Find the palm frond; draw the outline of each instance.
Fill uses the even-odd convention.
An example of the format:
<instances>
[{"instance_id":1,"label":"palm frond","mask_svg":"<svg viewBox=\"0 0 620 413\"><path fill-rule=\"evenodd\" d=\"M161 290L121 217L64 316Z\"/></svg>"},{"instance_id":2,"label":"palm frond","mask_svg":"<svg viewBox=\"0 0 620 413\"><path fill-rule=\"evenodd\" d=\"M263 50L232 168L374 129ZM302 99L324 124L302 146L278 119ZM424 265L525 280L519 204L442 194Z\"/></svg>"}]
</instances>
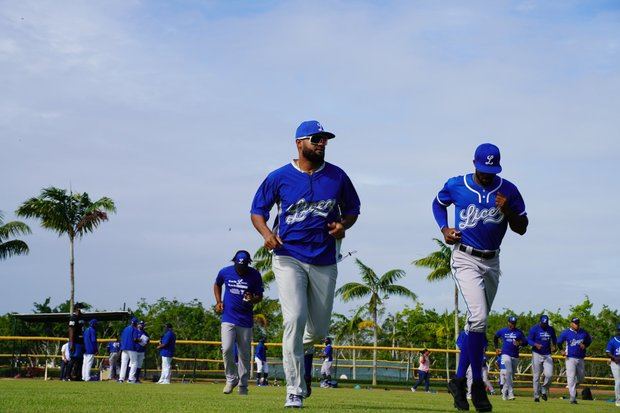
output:
<instances>
[{"instance_id":1,"label":"palm frond","mask_svg":"<svg viewBox=\"0 0 620 413\"><path fill-rule=\"evenodd\" d=\"M367 266L360 260L356 258L355 261L360 270L362 277L362 279L367 285L372 286L377 285L378 281L378 278L375 272L371 268Z\"/></svg>"},{"instance_id":2,"label":"palm frond","mask_svg":"<svg viewBox=\"0 0 620 413\"><path fill-rule=\"evenodd\" d=\"M450 268L443 267L439 267L429 273L426 277L427 281L431 282L440 281L450 277L452 273Z\"/></svg>"},{"instance_id":3,"label":"palm frond","mask_svg":"<svg viewBox=\"0 0 620 413\"><path fill-rule=\"evenodd\" d=\"M409 289L403 286L399 285L388 285L381 290L388 295L394 295L401 296L409 298L413 300L417 300L417 295Z\"/></svg>"},{"instance_id":4,"label":"palm frond","mask_svg":"<svg viewBox=\"0 0 620 413\"><path fill-rule=\"evenodd\" d=\"M336 296L341 296L344 302L347 302L354 299L360 299L372 294L372 290L366 285L355 282L351 282L344 285L339 288L336 292Z\"/></svg>"},{"instance_id":5,"label":"palm frond","mask_svg":"<svg viewBox=\"0 0 620 413\"><path fill-rule=\"evenodd\" d=\"M22 222L18 221L12 221L2 225L2 222L0 222L0 243L4 239L8 239L8 238L22 235L26 235L31 233L29 226Z\"/></svg>"},{"instance_id":6,"label":"palm frond","mask_svg":"<svg viewBox=\"0 0 620 413\"><path fill-rule=\"evenodd\" d=\"M384 288L386 286L393 284L396 280L400 279L406 275L405 271L404 271L400 269L394 269L387 272L381 276L378 283L379 287L380 288Z\"/></svg>"},{"instance_id":7,"label":"palm frond","mask_svg":"<svg viewBox=\"0 0 620 413\"><path fill-rule=\"evenodd\" d=\"M4 243L0 243L0 260L3 260L12 256L21 255L25 255L29 253L29 249L27 244L23 241L19 240L11 240Z\"/></svg>"}]
</instances>

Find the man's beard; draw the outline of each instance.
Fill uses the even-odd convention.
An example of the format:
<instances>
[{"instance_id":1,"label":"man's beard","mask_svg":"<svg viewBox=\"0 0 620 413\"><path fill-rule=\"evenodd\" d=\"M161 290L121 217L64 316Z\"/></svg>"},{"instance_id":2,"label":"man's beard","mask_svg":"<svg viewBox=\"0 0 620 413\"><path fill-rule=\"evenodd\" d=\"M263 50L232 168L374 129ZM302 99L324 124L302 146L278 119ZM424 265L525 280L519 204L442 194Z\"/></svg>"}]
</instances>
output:
<instances>
[{"instance_id":1,"label":"man's beard","mask_svg":"<svg viewBox=\"0 0 620 413\"><path fill-rule=\"evenodd\" d=\"M313 149L307 148L302 148L302 153L306 159L313 163L321 163L325 160L324 159L325 152L319 153L315 152Z\"/></svg>"}]
</instances>

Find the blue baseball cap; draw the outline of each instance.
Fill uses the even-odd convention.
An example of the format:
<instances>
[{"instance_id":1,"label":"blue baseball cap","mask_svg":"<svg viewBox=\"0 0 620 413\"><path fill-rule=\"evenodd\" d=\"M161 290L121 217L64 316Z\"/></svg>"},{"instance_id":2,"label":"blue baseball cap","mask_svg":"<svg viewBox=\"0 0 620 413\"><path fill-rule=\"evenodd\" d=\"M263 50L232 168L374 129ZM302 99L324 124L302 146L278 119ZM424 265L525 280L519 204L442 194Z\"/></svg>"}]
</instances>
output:
<instances>
[{"instance_id":1,"label":"blue baseball cap","mask_svg":"<svg viewBox=\"0 0 620 413\"><path fill-rule=\"evenodd\" d=\"M92 319L89 321L89 325L92 326L96 325L99 322L95 319Z\"/></svg>"},{"instance_id":2,"label":"blue baseball cap","mask_svg":"<svg viewBox=\"0 0 620 413\"><path fill-rule=\"evenodd\" d=\"M135 316L131 318L131 323L133 324L137 324L139 320L135 317Z\"/></svg>"},{"instance_id":3,"label":"blue baseball cap","mask_svg":"<svg viewBox=\"0 0 620 413\"><path fill-rule=\"evenodd\" d=\"M477 147L474 157L474 164L477 171L484 173L493 174L497 174L501 172L502 168L500 165L500 152L498 147L490 143L483 143Z\"/></svg>"},{"instance_id":4,"label":"blue baseball cap","mask_svg":"<svg viewBox=\"0 0 620 413\"><path fill-rule=\"evenodd\" d=\"M541 315L540 319L540 323L547 324L548 324L549 320L549 317L546 315Z\"/></svg>"},{"instance_id":5,"label":"blue baseball cap","mask_svg":"<svg viewBox=\"0 0 620 413\"><path fill-rule=\"evenodd\" d=\"M328 139L331 139L335 137L335 134L325 131L321 123L316 120L309 120L301 123L297 129L295 135L295 139L299 139L304 137L316 135L320 135L324 136Z\"/></svg>"},{"instance_id":6,"label":"blue baseball cap","mask_svg":"<svg viewBox=\"0 0 620 413\"><path fill-rule=\"evenodd\" d=\"M251 263L252 261L250 254L246 251L244 250L238 250L232 260L235 264L243 264L243 265Z\"/></svg>"},{"instance_id":7,"label":"blue baseball cap","mask_svg":"<svg viewBox=\"0 0 620 413\"><path fill-rule=\"evenodd\" d=\"M571 319L571 322L576 324L580 324L580 319L577 317L575 317Z\"/></svg>"},{"instance_id":8,"label":"blue baseball cap","mask_svg":"<svg viewBox=\"0 0 620 413\"><path fill-rule=\"evenodd\" d=\"M512 316L508 317L508 322L512 324L516 324L517 322L517 317L515 316Z\"/></svg>"}]
</instances>

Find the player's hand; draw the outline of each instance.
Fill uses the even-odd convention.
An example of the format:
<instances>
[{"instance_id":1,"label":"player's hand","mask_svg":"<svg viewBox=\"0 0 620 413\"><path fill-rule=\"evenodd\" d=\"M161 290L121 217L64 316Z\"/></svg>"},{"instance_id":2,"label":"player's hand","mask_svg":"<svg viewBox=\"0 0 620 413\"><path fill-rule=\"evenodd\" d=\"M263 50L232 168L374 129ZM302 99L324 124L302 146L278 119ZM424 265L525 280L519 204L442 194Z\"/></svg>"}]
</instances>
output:
<instances>
[{"instance_id":1,"label":"player's hand","mask_svg":"<svg viewBox=\"0 0 620 413\"><path fill-rule=\"evenodd\" d=\"M497 193L495 199L495 206L503 212L501 213L507 214L510 212L508 204L508 200L502 193L498 192Z\"/></svg>"},{"instance_id":2,"label":"player's hand","mask_svg":"<svg viewBox=\"0 0 620 413\"><path fill-rule=\"evenodd\" d=\"M552 344L551 346L551 350L552 352L556 352L557 350L557 346Z\"/></svg>"},{"instance_id":3,"label":"player's hand","mask_svg":"<svg viewBox=\"0 0 620 413\"><path fill-rule=\"evenodd\" d=\"M579 346L583 351L586 347L583 343L580 343Z\"/></svg>"},{"instance_id":4,"label":"player's hand","mask_svg":"<svg viewBox=\"0 0 620 413\"><path fill-rule=\"evenodd\" d=\"M456 243L461 241L461 232L456 230L455 228L453 228L445 227L441 229L442 233L447 244L452 245Z\"/></svg>"},{"instance_id":5,"label":"player's hand","mask_svg":"<svg viewBox=\"0 0 620 413\"><path fill-rule=\"evenodd\" d=\"M74 346L72 345L69 347L70 353L73 353L74 351Z\"/></svg>"},{"instance_id":6,"label":"player's hand","mask_svg":"<svg viewBox=\"0 0 620 413\"><path fill-rule=\"evenodd\" d=\"M216 303L215 307L215 311L218 313L222 313L224 308L223 303L221 302L217 303Z\"/></svg>"},{"instance_id":7,"label":"player's hand","mask_svg":"<svg viewBox=\"0 0 620 413\"><path fill-rule=\"evenodd\" d=\"M499 349L495 349L495 352L498 357L501 353L501 350Z\"/></svg>"},{"instance_id":8,"label":"player's hand","mask_svg":"<svg viewBox=\"0 0 620 413\"><path fill-rule=\"evenodd\" d=\"M540 350L542 347L542 345L538 343L535 343L534 346L538 349Z\"/></svg>"},{"instance_id":9,"label":"player's hand","mask_svg":"<svg viewBox=\"0 0 620 413\"><path fill-rule=\"evenodd\" d=\"M562 349L561 354L562 356L566 357L567 356L567 352L563 350Z\"/></svg>"},{"instance_id":10,"label":"player's hand","mask_svg":"<svg viewBox=\"0 0 620 413\"><path fill-rule=\"evenodd\" d=\"M345 228L343 224L339 222L333 222L328 224L329 234L335 238L336 239L341 239L345 237Z\"/></svg>"},{"instance_id":11,"label":"player's hand","mask_svg":"<svg viewBox=\"0 0 620 413\"><path fill-rule=\"evenodd\" d=\"M283 243L279 236L275 234L271 233L266 237L264 238L265 242L264 243L264 247L269 250L272 250L280 247Z\"/></svg>"},{"instance_id":12,"label":"player's hand","mask_svg":"<svg viewBox=\"0 0 620 413\"><path fill-rule=\"evenodd\" d=\"M243 296L243 301L246 302L250 302L252 301L254 297L252 293L250 292L245 292Z\"/></svg>"}]
</instances>

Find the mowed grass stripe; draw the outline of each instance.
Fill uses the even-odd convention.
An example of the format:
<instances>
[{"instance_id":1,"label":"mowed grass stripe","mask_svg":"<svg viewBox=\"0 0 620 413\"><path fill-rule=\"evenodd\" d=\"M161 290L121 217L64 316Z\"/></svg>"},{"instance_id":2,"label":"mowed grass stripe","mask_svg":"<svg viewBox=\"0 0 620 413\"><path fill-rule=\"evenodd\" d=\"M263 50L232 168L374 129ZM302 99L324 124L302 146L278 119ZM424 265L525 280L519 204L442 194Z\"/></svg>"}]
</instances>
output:
<instances>
[{"instance_id":1,"label":"mowed grass stripe","mask_svg":"<svg viewBox=\"0 0 620 413\"><path fill-rule=\"evenodd\" d=\"M250 386L250 395L246 397L233 393L229 395L222 394L223 383L178 384L160 385L149 383L136 385L101 382L82 383L34 380L18 380L6 379L0 381L0 412L47 412L51 411L74 412L233 412L253 413L258 412L284 411L285 387L260 387ZM323 389L315 387L311 398L306 401L303 411L377 412L454 412L450 395L442 392L433 394L400 390L366 389L357 390L349 388ZM495 412L591 412L620 411L614 404L602 400L580 401L578 405L569 405L567 400L552 399L547 402L536 403L529 397L521 397L513 401L502 401L499 396L491 396Z\"/></svg>"}]
</instances>

